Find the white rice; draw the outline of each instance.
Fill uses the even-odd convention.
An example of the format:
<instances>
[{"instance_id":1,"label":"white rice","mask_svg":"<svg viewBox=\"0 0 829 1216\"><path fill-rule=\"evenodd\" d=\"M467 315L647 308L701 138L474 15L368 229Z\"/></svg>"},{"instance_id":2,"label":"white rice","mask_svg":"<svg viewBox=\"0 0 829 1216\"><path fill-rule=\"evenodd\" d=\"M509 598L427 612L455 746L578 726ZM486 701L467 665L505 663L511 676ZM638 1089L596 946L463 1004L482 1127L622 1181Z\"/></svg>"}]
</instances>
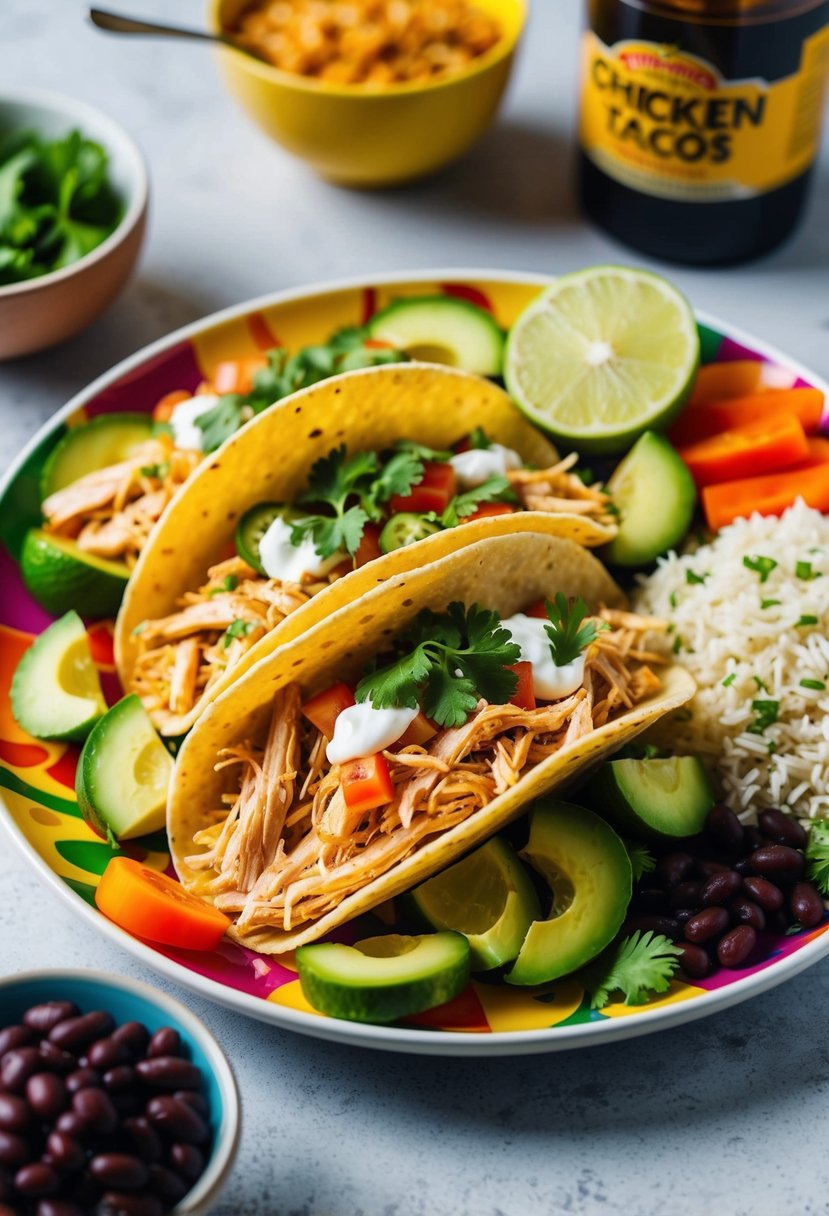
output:
<instances>
[{"instance_id":1,"label":"white rice","mask_svg":"<svg viewBox=\"0 0 829 1216\"><path fill-rule=\"evenodd\" d=\"M765 806L784 806L803 818L829 818L829 519L800 500L779 519L756 514L725 527L713 541L681 556L673 553L660 560L653 574L643 579L634 599L636 609L668 619L676 660L688 669L700 687L689 707L658 727L658 740L676 753L699 754L709 766L722 798L745 820ZM776 563L761 582L762 571L745 567L744 558L754 565L759 557ZM810 563L812 578L797 575L797 563ZM774 717L775 706L761 703L777 702L776 720L765 726L762 718ZM803 617L817 618L817 624L798 624ZM825 687L803 686L804 679Z\"/></svg>"}]
</instances>

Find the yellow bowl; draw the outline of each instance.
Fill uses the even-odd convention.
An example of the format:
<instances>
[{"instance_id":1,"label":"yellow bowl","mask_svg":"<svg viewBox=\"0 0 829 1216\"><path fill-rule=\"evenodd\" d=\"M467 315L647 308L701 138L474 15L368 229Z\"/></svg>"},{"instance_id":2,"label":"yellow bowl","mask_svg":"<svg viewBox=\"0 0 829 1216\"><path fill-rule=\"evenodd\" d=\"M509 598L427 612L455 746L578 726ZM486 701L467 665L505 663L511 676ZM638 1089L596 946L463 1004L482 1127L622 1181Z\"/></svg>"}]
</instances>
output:
<instances>
[{"instance_id":1,"label":"yellow bowl","mask_svg":"<svg viewBox=\"0 0 829 1216\"><path fill-rule=\"evenodd\" d=\"M367 90L365 86L332 84L286 72L233 50L220 50L221 67L230 91L264 131L287 150L307 161L319 174L338 183L356 187L387 187L425 176L457 158L482 134L493 118L508 81L516 48L526 17L526 0L476 0L477 6L498 20L504 33L496 45L464 71L427 84L396 85L383 90ZM228 29L251 0L211 0L210 20L213 30Z\"/></svg>"}]
</instances>

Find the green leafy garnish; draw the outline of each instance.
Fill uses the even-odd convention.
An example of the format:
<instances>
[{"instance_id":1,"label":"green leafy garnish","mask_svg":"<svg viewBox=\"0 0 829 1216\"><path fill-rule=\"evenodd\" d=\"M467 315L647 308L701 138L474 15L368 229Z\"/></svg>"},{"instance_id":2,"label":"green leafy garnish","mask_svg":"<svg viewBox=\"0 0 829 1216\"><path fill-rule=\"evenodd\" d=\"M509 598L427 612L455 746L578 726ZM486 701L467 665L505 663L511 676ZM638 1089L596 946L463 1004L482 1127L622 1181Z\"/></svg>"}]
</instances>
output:
<instances>
[{"instance_id":1,"label":"green leafy garnish","mask_svg":"<svg viewBox=\"0 0 829 1216\"><path fill-rule=\"evenodd\" d=\"M764 681L759 677L757 675L753 675L752 678L754 681L758 691L768 692L769 691L768 687Z\"/></svg>"},{"instance_id":2,"label":"green leafy garnish","mask_svg":"<svg viewBox=\"0 0 829 1216\"><path fill-rule=\"evenodd\" d=\"M234 574L228 574L224 578L219 586L211 589L208 594L211 597L227 592L231 592L237 588L239 580Z\"/></svg>"},{"instance_id":3,"label":"green leafy garnish","mask_svg":"<svg viewBox=\"0 0 829 1216\"><path fill-rule=\"evenodd\" d=\"M369 701L376 708L420 708L441 728L463 725L481 698L496 704L506 703L516 690L517 676L507 668L520 659L520 648L502 626L497 613L474 604L467 608L459 602L452 602L445 613L437 614L428 609L421 611L398 642L403 654L389 665L376 667L359 682L355 695L358 702Z\"/></svg>"},{"instance_id":4,"label":"green leafy garnish","mask_svg":"<svg viewBox=\"0 0 829 1216\"><path fill-rule=\"evenodd\" d=\"M768 599L762 599L760 604L761 610L764 610L774 606L779 606L781 603L780 599L770 598Z\"/></svg>"},{"instance_id":5,"label":"green leafy garnish","mask_svg":"<svg viewBox=\"0 0 829 1216\"><path fill-rule=\"evenodd\" d=\"M800 680L800 686L804 688L819 691L824 691L826 688L826 682L816 679L805 678Z\"/></svg>"},{"instance_id":6,"label":"green leafy garnish","mask_svg":"<svg viewBox=\"0 0 829 1216\"><path fill-rule=\"evenodd\" d=\"M345 445L341 445L312 466L307 488L296 500L302 504L327 505L335 514L310 514L291 523L291 543L298 546L310 534L319 557L328 558L341 549L354 556L360 543L369 514L361 505L345 506L349 497L355 495L362 497L370 495L371 485L379 466L377 455L370 452L359 453L347 458Z\"/></svg>"},{"instance_id":7,"label":"green leafy garnish","mask_svg":"<svg viewBox=\"0 0 829 1216\"><path fill-rule=\"evenodd\" d=\"M706 572L702 574L698 574L689 569L686 572L686 582L691 585L697 584L700 585L704 585L705 581L710 574L710 572Z\"/></svg>"},{"instance_id":8,"label":"green leafy garnish","mask_svg":"<svg viewBox=\"0 0 829 1216\"><path fill-rule=\"evenodd\" d=\"M737 677L737 672L732 672L721 681L722 686L727 687L734 683Z\"/></svg>"},{"instance_id":9,"label":"green leafy garnish","mask_svg":"<svg viewBox=\"0 0 829 1216\"><path fill-rule=\"evenodd\" d=\"M409 439L401 439L395 443L394 450L398 452L406 452L416 456L423 462L434 462L447 463L453 454L449 449L442 450L434 449L428 446Z\"/></svg>"},{"instance_id":10,"label":"green leafy garnish","mask_svg":"<svg viewBox=\"0 0 829 1216\"><path fill-rule=\"evenodd\" d=\"M195 420L195 425L202 431L201 450L206 453L213 451L219 447L240 428L244 420L245 398L237 394L227 394L220 397L214 406L200 415Z\"/></svg>"},{"instance_id":11,"label":"green leafy garnish","mask_svg":"<svg viewBox=\"0 0 829 1216\"><path fill-rule=\"evenodd\" d=\"M440 523L445 528L457 527L461 520L475 513L481 503L503 498L506 492L510 491L510 484L507 478L493 474L480 485L455 496L450 502L440 517Z\"/></svg>"},{"instance_id":12,"label":"green leafy garnish","mask_svg":"<svg viewBox=\"0 0 829 1216\"><path fill-rule=\"evenodd\" d=\"M758 574L761 583L765 583L771 573L778 565L777 561L766 556L758 556L754 557L746 556L742 558L744 567Z\"/></svg>"},{"instance_id":13,"label":"green leafy garnish","mask_svg":"<svg viewBox=\"0 0 829 1216\"><path fill-rule=\"evenodd\" d=\"M371 519L377 521L383 518L381 504L387 503L393 495L408 495L414 486L423 481L424 467L422 458L410 450L402 450L394 453L382 467L370 486L361 496L361 505Z\"/></svg>"},{"instance_id":14,"label":"green leafy garnish","mask_svg":"<svg viewBox=\"0 0 829 1216\"><path fill-rule=\"evenodd\" d=\"M812 563L807 561L797 561L795 569L795 574L797 578L806 581L810 581L822 577L821 572L815 572L812 567Z\"/></svg>"},{"instance_id":15,"label":"green leafy garnish","mask_svg":"<svg viewBox=\"0 0 829 1216\"><path fill-rule=\"evenodd\" d=\"M0 285L28 280L71 265L95 249L113 232L123 215L123 204L108 180L108 155L102 146L74 130L64 137L48 141L33 131L15 133L0 140Z\"/></svg>"},{"instance_id":16,"label":"green leafy garnish","mask_svg":"<svg viewBox=\"0 0 829 1216\"><path fill-rule=\"evenodd\" d=\"M681 637L677 635L674 640L671 648L674 655L678 655L682 651L683 647L683 642Z\"/></svg>"},{"instance_id":17,"label":"green leafy garnish","mask_svg":"<svg viewBox=\"0 0 829 1216\"><path fill-rule=\"evenodd\" d=\"M564 666L574 661L593 642L600 632L609 629L609 625L603 622L588 621L587 625L581 625L588 615L588 607L583 598L579 597L570 605L563 593L557 592L552 603L545 599L545 606L550 623L544 627L549 639L553 662L558 666Z\"/></svg>"},{"instance_id":18,"label":"green leafy garnish","mask_svg":"<svg viewBox=\"0 0 829 1216\"><path fill-rule=\"evenodd\" d=\"M625 841L625 847L631 862L633 881L638 882L645 874L655 870L656 860L645 845L640 842L630 841Z\"/></svg>"},{"instance_id":19,"label":"green leafy garnish","mask_svg":"<svg viewBox=\"0 0 829 1216\"><path fill-rule=\"evenodd\" d=\"M140 474L145 477L163 480L168 475L170 467L169 462L159 462L140 467Z\"/></svg>"},{"instance_id":20,"label":"green leafy garnish","mask_svg":"<svg viewBox=\"0 0 829 1216\"><path fill-rule=\"evenodd\" d=\"M805 851L807 879L812 882L822 896L829 897L829 823L823 822L813 822L810 827L808 841Z\"/></svg>"},{"instance_id":21,"label":"green leafy garnish","mask_svg":"<svg viewBox=\"0 0 829 1216\"><path fill-rule=\"evenodd\" d=\"M778 700L752 700L751 707L755 715L754 721L746 729L748 733L761 734L770 726L778 721L780 704Z\"/></svg>"},{"instance_id":22,"label":"green leafy garnish","mask_svg":"<svg viewBox=\"0 0 829 1216\"><path fill-rule=\"evenodd\" d=\"M673 976L679 965L680 949L666 937L649 931L642 933L636 931L602 954L580 973L579 977L591 999L591 1008L600 1009L609 1003L613 994L620 993L624 995L626 1005L643 1005L651 994L659 994L668 990Z\"/></svg>"},{"instance_id":23,"label":"green leafy garnish","mask_svg":"<svg viewBox=\"0 0 829 1216\"><path fill-rule=\"evenodd\" d=\"M235 619L227 628L222 637L222 643L226 650L234 639L246 636L255 626L252 622L241 619Z\"/></svg>"},{"instance_id":24,"label":"green leafy garnish","mask_svg":"<svg viewBox=\"0 0 829 1216\"><path fill-rule=\"evenodd\" d=\"M816 626L819 623L817 615L805 614L807 615L801 615L796 623L796 627Z\"/></svg>"},{"instance_id":25,"label":"green leafy garnish","mask_svg":"<svg viewBox=\"0 0 829 1216\"><path fill-rule=\"evenodd\" d=\"M478 450L489 450L492 446L492 442L480 426L476 426L470 433L468 439L470 448Z\"/></svg>"}]
</instances>

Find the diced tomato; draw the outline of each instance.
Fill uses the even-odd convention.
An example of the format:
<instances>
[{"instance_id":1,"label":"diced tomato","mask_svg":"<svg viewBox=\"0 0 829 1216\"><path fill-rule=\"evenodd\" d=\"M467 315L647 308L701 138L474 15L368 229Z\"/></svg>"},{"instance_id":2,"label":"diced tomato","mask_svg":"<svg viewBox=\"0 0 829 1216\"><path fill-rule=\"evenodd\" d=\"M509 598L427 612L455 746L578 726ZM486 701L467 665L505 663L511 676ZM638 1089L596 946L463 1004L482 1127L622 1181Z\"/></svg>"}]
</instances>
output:
<instances>
[{"instance_id":1,"label":"diced tomato","mask_svg":"<svg viewBox=\"0 0 829 1216\"><path fill-rule=\"evenodd\" d=\"M378 524L366 523L363 534L355 555L355 566L359 568L384 555L379 544L380 528Z\"/></svg>"},{"instance_id":2,"label":"diced tomato","mask_svg":"<svg viewBox=\"0 0 829 1216\"><path fill-rule=\"evenodd\" d=\"M702 489L702 500L708 526L715 532L739 517L748 517L755 511L763 515L779 516L800 497L810 506L824 513L829 512L829 477L826 465L820 464L813 467L789 470L776 474L722 483Z\"/></svg>"},{"instance_id":3,"label":"diced tomato","mask_svg":"<svg viewBox=\"0 0 829 1216\"><path fill-rule=\"evenodd\" d=\"M341 786L346 805L355 812L364 812L384 805L393 800L394 790L388 762L381 752L371 756L350 761L341 766Z\"/></svg>"},{"instance_id":4,"label":"diced tomato","mask_svg":"<svg viewBox=\"0 0 829 1216\"><path fill-rule=\"evenodd\" d=\"M253 386L253 378L255 373L267 367L267 359L263 356L253 356L232 360L221 361L216 367L213 374L212 382L215 393L220 395L234 393L245 394L250 392Z\"/></svg>"},{"instance_id":5,"label":"diced tomato","mask_svg":"<svg viewBox=\"0 0 829 1216\"><path fill-rule=\"evenodd\" d=\"M152 417L155 422L169 422L175 408L184 401L190 399L191 394L184 390L174 390L164 395L156 404L152 412Z\"/></svg>"},{"instance_id":6,"label":"diced tomato","mask_svg":"<svg viewBox=\"0 0 829 1216\"><path fill-rule=\"evenodd\" d=\"M333 737L336 719L343 710L356 704L352 689L344 683L337 683L314 696L301 707L302 714L329 739Z\"/></svg>"},{"instance_id":7,"label":"diced tomato","mask_svg":"<svg viewBox=\"0 0 829 1216\"><path fill-rule=\"evenodd\" d=\"M549 620L546 608L546 603L545 599L541 599L524 610L524 615L545 620Z\"/></svg>"},{"instance_id":8,"label":"diced tomato","mask_svg":"<svg viewBox=\"0 0 829 1216\"><path fill-rule=\"evenodd\" d=\"M410 513L425 514L431 512L442 513L456 493L456 476L454 468L447 462L427 462L424 466L423 479L406 495L395 495L391 497L389 506L392 514L401 513Z\"/></svg>"},{"instance_id":9,"label":"diced tomato","mask_svg":"<svg viewBox=\"0 0 829 1216\"><path fill-rule=\"evenodd\" d=\"M805 460L809 452L806 436L800 421L792 415L781 415L723 432L678 450L680 455L690 470L698 487L774 472Z\"/></svg>"},{"instance_id":10,"label":"diced tomato","mask_svg":"<svg viewBox=\"0 0 829 1216\"><path fill-rule=\"evenodd\" d=\"M469 437L464 436L454 444L452 449L455 454L461 454L471 450L471 443Z\"/></svg>"},{"instance_id":11,"label":"diced tomato","mask_svg":"<svg viewBox=\"0 0 829 1216\"><path fill-rule=\"evenodd\" d=\"M96 905L104 915L134 936L176 947L208 952L217 946L230 926L230 919L207 902L190 893L177 881L135 860L125 857L114 857L109 861L95 892Z\"/></svg>"},{"instance_id":12,"label":"diced tomato","mask_svg":"<svg viewBox=\"0 0 829 1216\"><path fill-rule=\"evenodd\" d=\"M529 710L536 708L536 700L534 690L532 664L528 661L522 661L508 666L507 670L513 671L519 677L515 692L509 699L509 703L524 709Z\"/></svg>"},{"instance_id":13,"label":"diced tomato","mask_svg":"<svg viewBox=\"0 0 829 1216\"><path fill-rule=\"evenodd\" d=\"M395 749L416 745L421 746L434 737L438 728L420 710L416 717L395 745Z\"/></svg>"},{"instance_id":14,"label":"diced tomato","mask_svg":"<svg viewBox=\"0 0 829 1216\"><path fill-rule=\"evenodd\" d=\"M503 502L490 502L480 504L475 512L463 518L461 521L466 523L485 518L515 513L517 509L514 505Z\"/></svg>"}]
</instances>

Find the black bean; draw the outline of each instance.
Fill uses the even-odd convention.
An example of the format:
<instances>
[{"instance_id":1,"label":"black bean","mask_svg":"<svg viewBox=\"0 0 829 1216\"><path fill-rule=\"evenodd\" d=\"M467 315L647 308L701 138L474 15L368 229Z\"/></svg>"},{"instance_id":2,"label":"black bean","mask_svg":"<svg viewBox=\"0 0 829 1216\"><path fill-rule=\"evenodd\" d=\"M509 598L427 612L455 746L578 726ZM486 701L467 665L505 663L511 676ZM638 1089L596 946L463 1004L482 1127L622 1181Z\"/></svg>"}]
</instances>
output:
<instances>
[{"instance_id":1,"label":"black bean","mask_svg":"<svg viewBox=\"0 0 829 1216\"><path fill-rule=\"evenodd\" d=\"M164 1208L160 1200L155 1196L148 1194L137 1195L126 1192L107 1191L103 1196L95 1210L95 1216L163 1216Z\"/></svg>"},{"instance_id":2,"label":"black bean","mask_svg":"<svg viewBox=\"0 0 829 1216\"><path fill-rule=\"evenodd\" d=\"M84 1211L82 1207L73 1202L65 1200L46 1199L41 1201L38 1205L36 1212L36 1216L84 1216Z\"/></svg>"},{"instance_id":3,"label":"black bean","mask_svg":"<svg viewBox=\"0 0 829 1216\"><path fill-rule=\"evenodd\" d=\"M805 850L808 840L807 833L796 819L776 808L766 808L758 816L758 826L764 837L768 840L778 844L785 845L797 850Z\"/></svg>"},{"instance_id":4,"label":"black bean","mask_svg":"<svg viewBox=\"0 0 829 1216\"><path fill-rule=\"evenodd\" d=\"M103 1090L89 1088L80 1090L73 1095L72 1102L73 1111L83 1119L91 1130L99 1134L106 1135L114 1131L118 1121L117 1113L109 1097Z\"/></svg>"},{"instance_id":5,"label":"black bean","mask_svg":"<svg viewBox=\"0 0 829 1216\"><path fill-rule=\"evenodd\" d=\"M670 892L669 901L671 909L694 909L700 907L700 893L702 889L702 882L685 880L672 888Z\"/></svg>"},{"instance_id":6,"label":"black bean","mask_svg":"<svg viewBox=\"0 0 829 1216\"><path fill-rule=\"evenodd\" d=\"M654 878L669 888L674 886L688 877L694 864L694 860L690 853L679 851L674 851L663 856L658 860L654 872Z\"/></svg>"},{"instance_id":7,"label":"black bean","mask_svg":"<svg viewBox=\"0 0 829 1216\"><path fill-rule=\"evenodd\" d=\"M784 901L783 893L773 882L766 878L758 876L749 875L743 878L743 891L766 912L773 912L782 908Z\"/></svg>"},{"instance_id":8,"label":"black bean","mask_svg":"<svg viewBox=\"0 0 829 1216\"><path fill-rule=\"evenodd\" d=\"M123 1153L107 1152L96 1155L90 1160L88 1168L91 1175L106 1189L133 1191L146 1187L148 1176L147 1167L138 1157Z\"/></svg>"},{"instance_id":9,"label":"black bean","mask_svg":"<svg viewBox=\"0 0 829 1216\"><path fill-rule=\"evenodd\" d=\"M761 931L765 928L766 920L764 912L760 905L744 896L740 895L729 901L728 907L733 919L740 923L748 924L757 931Z\"/></svg>"},{"instance_id":10,"label":"black bean","mask_svg":"<svg viewBox=\"0 0 829 1216\"><path fill-rule=\"evenodd\" d=\"M720 907L708 907L697 913L688 920L684 927L684 935L687 940L694 943L704 942L723 933L728 928L730 921L729 916L725 909Z\"/></svg>"},{"instance_id":11,"label":"black bean","mask_svg":"<svg viewBox=\"0 0 829 1216\"><path fill-rule=\"evenodd\" d=\"M27 1198L39 1198L54 1195L60 1188L60 1177L56 1170L51 1166L41 1162L35 1162L24 1166L16 1172L14 1182L18 1191Z\"/></svg>"},{"instance_id":12,"label":"black bean","mask_svg":"<svg viewBox=\"0 0 829 1216\"><path fill-rule=\"evenodd\" d=\"M98 1072L86 1067L75 1070L66 1077L66 1087L71 1095L81 1089L88 1088L96 1088L100 1087L102 1083L102 1079Z\"/></svg>"},{"instance_id":13,"label":"black bean","mask_svg":"<svg viewBox=\"0 0 829 1216\"><path fill-rule=\"evenodd\" d=\"M50 1001L32 1007L24 1014L23 1023L41 1036L46 1036L57 1024L69 1018L78 1016L80 1012L76 1005L68 1001Z\"/></svg>"},{"instance_id":14,"label":"black bean","mask_svg":"<svg viewBox=\"0 0 829 1216\"><path fill-rule=\"evenodd\" d=\"M81 1140L87 1139L92 1134L93 1130L88 1121L74 1110L69 1110L60 1115L55 1124L55 1130Z\"/></svg>"},{"instance_id":15,"label":"black bean","mask_svg":"<svg viewBox=\"0 0 829 1216\"><path fill-rule=\"evenodd\" d=\"M123 1123L124 1140L129 1149L146 1163L153 1164L160 1162L162 1155L162 1145L159 1136L147 1118L143 1116L125 1119Z\"/></svg>"},{"instance_id":16,"label":"black bean","mask_svg":"<svg viewBox=\"0 0 829 1216\"><path fill-rule=\"evenodd\" d=\"M205 1160L200 1150L190 1144L184 1143L174 1143L171 1147L169 1155L171 1167L187 1181L192 1183L203 1173L205 1166Z\"/></svg>"},{"instance_id":17,"label":"black bean","mask_svg":"<svg viewBox=\"0 0 829 1216\"><path fill-rule=\"evenodd\" d=\"M196 1145L204 1143L209 1138L209 1128L200 1115L184 1102L171 1096L164 1096L151 1099L147 1106L146 1113L157 1129L174 1140Z\"/></svg>"},{"instance_id":18,"label":"black bean","mask_svg":"<svg viewBox=\"0 0 829 1216\"><path fill-rule=\"evenodd\" d=\"M114 1020L107 1011L94 1011L81 1016L70 1018L59 1023L49 1034L49 1040L63 1049L77 1052L110 1033L114 1027Z\"/></svg>"},{"instance_id":19,"label":"black bean","mask_svg":"<svg viewBox=\"0 0 829 1216\"><path fill-rule=\"evenodd\" d=\"M738 854L744 849L745 841L745 831L739 819L732 809L724 804L717 804L709 811L705 824L706 831L724 848L730 853Z\"/></svg>"},{"instance_id":20,"label":"black bean","mask_svg":"<svg viewBox=\"0 0 829 1216\"><path fill-rule=\"evenodd\" d=\"M757 938L755 930L749 924L741 924L732 929L721 937L717 947L717 956L722 966L730 968L735 968L741 966L756 946Z\"/></svg>"},{"instance_id":21,"label":"black bean","mask_svg":"<svg viewBox=\"0 0 829 1216\"><path fill-rule=\"evenodd\" d=\"M209 1114L209 1105L207 1100L202 1093L194 1090L182 1090L174 1092L174 1097L188 1104L193 1109L206 1118Z\"/></svg>"},{"instance_id":22,"label":"black bean","mask_svg":"<svg viewBox=\"0 0 829 1216\"><path fill-rule=\"evenodd\" d=\"M37 1047L25 1046L10 1051L5 1054L0 1065L0 1087L9 1092L18 1094L22 1092L29 1077L42 1068L43 1062Z\"/></svg>"},{"instance_id":23,"label":"black bean","mask_svg":"<svg viewBox=\"0 0 829 1216\"><path fill-rule=\"evenodd\" d=\"M0 1165L12 1169L23 1165L31 1160L33 1153L28 1140L16 1134L6 1131L0 1131Z\"/></svg>"},{"instance_id":24,"label":"black bean","mask_svg":"<svg viewBox=\"0 0 829 1216\"><path fill-rule=\"evenodd\" d=\"M47 1138L46 1145L48 1152L54 1163L60 1170L67 1172L73 1172L83 1167L86 1157L84 1150L80 1143L71 1136L59 1131L52 1131Z\"/></svg>"},{"instance_id":25,"label":"black bean","mask_svg":"<svg viewBox=\"0 0 829 1216\"><path fill-rule=\"evenodd\" d=\"M672 939L679 937L681 932L678 921L671 917L652 915L648 916L640 915L626 918L622 931L626 934L651 932L667 936Z\"/></svg>"},{"instance_id":26,"label":"black bean","mask_svg":"<svg viewBox=\"0 0 829 1216\"><path fill-rule=\"evenodd\" d=\"M69 1096L64 1081L58 1075L43 1072L35 1074L29 1078L26 1084L26 1097L33 1111L43 1120L53 1120L68 1106Z\"/></svg>"},{"instance_id":27,"label":"black bean","mask_svg":"<svg viewBox=\"0 0 829 1216\"><path fill-rule=\"evenodd\" d=\"M725 862L719 861L712 858L698 858L695 864L695 870L697 875L703 880L707 880L719 873L727 872L730 868Z\"/></svg>"},{"instance_id":28,"label":"black bean","mask_svg":"<svg viewBox=\"0 0 829 1216\"><path fill-rule=\"evenodd\" d=\"M135 1085L137 1081L136 1073L133 1067L127 1064L121 1064L105 1072L102 1079L104 1088L110 1092L125 1090Z\"/></svg>"},{"instance_id":29,"label":"black bean","mask_svg":"<svg viewBox=\"0 0 829 1216\"><path fill-rule=\"evenodd\" d=\"M823 901L816 889L810 882L799 882L794 885L789 896L789 907L793 918L805 928L814 927L822 921L825 911Z\"/></svg>"},{"instance_id":30,"label":"black bean","mask_svg":"<svg viewBox=\"0 0 829 1216\"><path fill-rule=\"evenodd\" d=\"M679 963L681 968L689 978L702 978L708 974L711 969L711 962L708 954L703 947L689 942L684 942L679 945L680 952Z\"/></svg>"},{"instance_id":31,"label":"black bean","mask_svg":"<svg viewBox=\"0 0 829 1216\"><path fill-rule=\"evenodd\" d=\"M44 1067L50 1071L62 1074L68 1074L77 1068L77 1058L69 1052L64 1051L48 1040L44 1040L39 1046L39 1050Z\"/></svg>"},{"instance_id":32,"label":"black bean","mask_svg":"<svg viewBox=\"0 0 829 1216\"><path fill-rule=\"evenodd\" d=\"M176 1204L186 1195L190 1187L179 1175L171 1170L159 1165L149 1166L149 1185L153 1192L167 1204Z\"/></svg>"},{"instance_id":33,"label":"black bean","mask_svg":"<svg viewBox=\"0 0 829 1216\"><path fill-rule=\"evenodd\" d=\"M24 1134L31 1121L31 1111L25 1099L17 1095L0 1093L0 1129L17 1134Z\"/></svg>"},{"instance_id":34,"label":"black bean","mask_svg":"<svg viewBox=\"0 0 829 1216\"><path fill-rule=\"evenodd\" d=\"M181 1088L191 1089L199 1085L201 1078L199 1070L187 1060L171 1056L159 1056L138 1062L135 1067L136 1072L142 1081L153 1088L171 1092Z\"/></svg>"},{"instance_id":35,"label":"black bean","mask_svg":"<svg viewBox=\"0 0 829 1216\"><path fill-rule=\"evenodd\" d=\"M181 1052L181 1041L178 1031L169 1027L162 1027L151 1037L146 1052L148 1058L172 1056L179 1056Z\"/></svg>"},{"instance_id":36,"label":"black bean","mask_svg":"<svg viewBox=\"0 0 829 1216\"><path fill-rule=\"evenodd\" d=\"M796 850L782 844L767 844L753 851L748 860L755 872L761 875L774 877L778 879L800 878L804 872L805 862L803 855Z\"/></svg>"},{"instance_id":37,"label":"black bean","mask_svg":"<svg viewBox=\"0 0 829 1216\"><path fill-rule=\"evenodd\" d=\"M106 1037L97 1041L90 1046L87 1052L87 1065L103 1073L127 1061L130 1057L130 1052L126 1046L110 1037Z\"/></svg>"},{"instance_id":38,"label":"black bean","mask_svg":"<svg viewBox=\"0 0 829 1216\"><path fill-rule=\"evenodd\" d=\"M700 902L703 907L724 904L742 889L742 876L734 870L724 870L714 874L705 882L700 893Z\"/></svg>"},{"instance_id":39,"label":"black bean","mask_svg":"<svg viewBox=\"0 0 829 1216\"><path fill-rule=\"evenodd\" d=\"M149 1032L141 1023L134 1021L122 1024L114 1030L110 1038L125 1047L133 1058L139 1058L145 1054L150 1040Z\"/></svg>"},{"instance_id":40,"label":"black bean","mask_svg":"<svg viewBox=\"0 0 829 1216\"><path fill-rule=\"evenodd\" d=\"M27 1026L14 1024L3 1028L0 1032L0 1059L8 1052L17 1048L26 1046L31 1044L34 1038L33 1032Z\"/></svg>"},{"instance_id":41,"label":"black bean","mask_svg":"<svg viewBox=\"0 0 829 1216\"><path fill-rule=\"evenodd\" d=\"M684 908L679 908L673 914L673 918L680 926L684 926L691 917L695 915L698 909Z\"/></svg>"}]
</instances>

